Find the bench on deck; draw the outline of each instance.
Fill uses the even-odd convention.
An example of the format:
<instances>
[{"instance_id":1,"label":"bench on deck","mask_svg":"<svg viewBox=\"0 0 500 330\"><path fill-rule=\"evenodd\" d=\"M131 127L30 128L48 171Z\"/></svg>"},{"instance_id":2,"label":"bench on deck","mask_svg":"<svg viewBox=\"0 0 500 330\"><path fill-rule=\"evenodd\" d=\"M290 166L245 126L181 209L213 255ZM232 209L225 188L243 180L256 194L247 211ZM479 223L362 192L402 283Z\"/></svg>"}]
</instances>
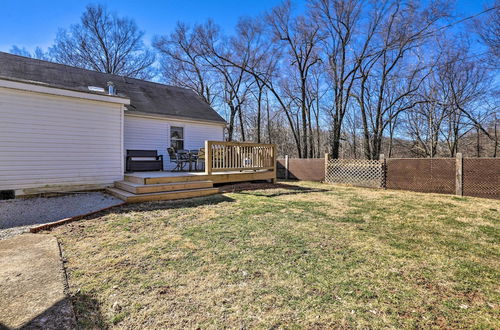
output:
<instances>
[{"instance_id":1,"label":"bench on deck","mask_svg":"<svg viewBox=\"0 0 500 330\"><path fill-rule=\"evenodd\" d=\"M157 150L127 150L126 157L126 172L145 171L163 171L163 155L158 155Z\"/></svg>"}]
</instances>

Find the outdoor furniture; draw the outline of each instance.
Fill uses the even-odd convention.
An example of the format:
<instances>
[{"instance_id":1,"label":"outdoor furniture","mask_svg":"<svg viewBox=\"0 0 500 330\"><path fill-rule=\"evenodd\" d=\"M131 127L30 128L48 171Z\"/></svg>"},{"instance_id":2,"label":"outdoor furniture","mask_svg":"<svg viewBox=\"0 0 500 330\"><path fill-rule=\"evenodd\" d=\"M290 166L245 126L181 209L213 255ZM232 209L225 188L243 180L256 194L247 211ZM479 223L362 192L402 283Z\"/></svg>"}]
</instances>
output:
<instances>
[{"instance_id":1,"label":"outdoor furniture","mask_svg":"<svg viewBox=\"0 0 500 330\"><path fill-rule=\"evenodd\" d=\"M163 155L158 155L157 150L127 150L126 155L126 172L145 171L163 171Z\"/></svg>"},{"instance_id":2,"label":"outdoor furniture","mask_svg":"<svg viewBox=\"0 0 500 330\"><path fill-rule=\"evenodd\" d=\"M198 150L178 150L177 152L180 156L181 158L185 159L189 166L189 171L192 171L193 167L192 169L193 163L195 166L195 170L197 170L197 166L196 164L197 160L197 156Z\"/></svg>"},{"instance_id":3,"label":"outdoor furniture","mask_svg":"<svg viewBox=\"0 0 500 330\"><path fill-rule=\"evenodd\" d=\"M192 163L194 163L195 167L195 171L198 171L198 166L199 154L199 150L197 149L193 149L195 150L189 150L190 158Z\"/></svg>"},{"instance_id":4,"label":"outdoor furniture","mask_svg":"<svg viewBox=\"0 0 500 330\"><path fill-rule=\"evenodd\" d=\"M204 148L200 148L197 152L196 156L196 160L195 167L197 171L198 169L198 165L201 165L200 169L203 170L204 170L205 164L205 150Z\"/></svg>"},{"instance_id":5,"label":"outdoor furniture","mask_svg":"<svg viewBox=\"0 0 500 330\"><path fill-rule=\"evenodd\" d=\"M176 167L171 171L177 171L175 170L182 171L184 168L185 164L189 162L189 157L186 158L186 154L181 151L183 150L176 152L174 148L170 147L166 149L169 155L170 162L176 164Z\"/></svg>"}]
</instances>

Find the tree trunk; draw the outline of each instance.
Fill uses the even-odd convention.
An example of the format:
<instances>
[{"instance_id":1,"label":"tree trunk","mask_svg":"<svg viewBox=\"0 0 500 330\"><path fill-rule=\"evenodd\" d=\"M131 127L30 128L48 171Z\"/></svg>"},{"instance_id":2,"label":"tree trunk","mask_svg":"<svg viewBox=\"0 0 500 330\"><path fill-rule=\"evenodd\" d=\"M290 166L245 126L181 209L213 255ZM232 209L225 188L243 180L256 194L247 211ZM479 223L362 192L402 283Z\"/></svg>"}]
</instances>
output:
<instances>
[{"instance_id":1,"label":"tree trunk","mask_svg":"<svg viewBox=\"0 0 500 330\"><path fill-rule=\"evenodd\" d=\"M241 105L238 106L238 111L240 126L242 141L246 141L245 132L243 116Z\"/></svg>"},{"instance_id":2,"label":"tree trunk","mask_svg":"<svg viewBox=\"0 0 500 330\"><path fill-rule=\"evenodd\" d=\"M302 147L303 153L299 156L302 158L307 158L309 149L308 146L308 129L307 125L308 121L307 119L306 100L305 80L303 77L301 80L301 110L302 130L303 134L302 139Z\"/></svg>"},{"instance_id":3,"label":"tree trunk","mask_svg":"<svg viewBox=\"0 0 500 330\"><path fill-rule=\"evenodd\" d=\"M261 143L261 109L262 95L262 91L263 93L262 87L259 87L258 99L257 110L257 143Z\"/></svg>"},{"instance_id":4,"label":"tree trunk","mask_svg":"<svg viewBox=\"0 0 500 330\"><path fill-rule=\"evenodd\" d=\"M332 159L337 159L339 158L340 144L340 136L341 134L340 125L338 124L334 121L334 125L332 129L331 142L331 155Z\"/></svg>"},{"instance_id":5,"label":"tree trunk","mask_svg":"<svg viewBox=\"0 0 500 330\"><path fill-rule=\"evenodd\" d=\"M230 115L228 129L228 141L233 141L234 125L236 112L234 108L234 105L230 102L228 103L230 110Z\"/></svg>"}]
</instances>

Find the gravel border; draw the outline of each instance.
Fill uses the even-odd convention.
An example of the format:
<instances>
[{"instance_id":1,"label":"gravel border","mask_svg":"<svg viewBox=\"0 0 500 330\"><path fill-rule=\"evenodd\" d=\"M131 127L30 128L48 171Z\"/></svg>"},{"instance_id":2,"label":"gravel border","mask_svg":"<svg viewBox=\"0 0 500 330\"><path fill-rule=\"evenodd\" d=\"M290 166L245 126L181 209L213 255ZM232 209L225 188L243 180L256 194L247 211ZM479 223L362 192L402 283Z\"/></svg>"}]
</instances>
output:
<instances>
[{"instance_id":1,"label":"gravel border","mask_svg":"<svg viewBox=\"0 0 500 330\"><path fill-rule=\"evenodd\" d=\"M44 224L97 211L101 209L109 207L123 203L123 201L110 195L99 192L90 192L86 193L75 193L62 196L49 197L26 198L0 201L0 239L11 237L22 233L28 231L31 226L36 225Z\"/></svg>"}]
</instances>

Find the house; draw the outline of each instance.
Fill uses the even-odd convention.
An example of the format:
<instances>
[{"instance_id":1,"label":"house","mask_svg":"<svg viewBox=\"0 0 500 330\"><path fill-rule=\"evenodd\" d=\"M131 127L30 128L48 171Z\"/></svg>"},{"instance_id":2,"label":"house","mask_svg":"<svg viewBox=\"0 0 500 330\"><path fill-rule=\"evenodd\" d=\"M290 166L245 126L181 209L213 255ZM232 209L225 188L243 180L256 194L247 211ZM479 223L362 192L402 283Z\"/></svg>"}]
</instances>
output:
<instances>
[{"instance_id":1,"label":"house","mask_svg":"<svg viewBox=\"0 0 500 330\"><path fill-rule=\"evenodd\" d=\"M69 66L0 52L0 192L15 192L16 196L46 192L102 189L107 186L109 192L127 201L170 199L214 193L213 183L259 180L276 180L275 162L276 152L274 145L223 142L226 121L195 93L187 89L115 75L102 73ZM193 149L206 148L206 172L183 174L166 172L125 174L125 155L127 150L154 150L163 156L164 169L169 170L176 165L170 162L167 150L170 146L180 149Z\"/></svg>"},{"instance_id":2,"label":"house","mask_svg":"<svg viewBox=\"0 0 500 330\"><path fill-rule=\"evenodd\" d=\"M181 149L197 149L203 147L205 140L223 140L225 122L223 118L192 91L182 88L83 69L0 52L0 190L14 189L17 195L41 191L43 187L55 190L69 186L94 189L111 184L124 178L124 150L131 149L155 150L164 155L164 169L171 168L166 148L173 145ZM108 82L112 83L115 93L108 93Z\"/></svg>"}]
</instances>

